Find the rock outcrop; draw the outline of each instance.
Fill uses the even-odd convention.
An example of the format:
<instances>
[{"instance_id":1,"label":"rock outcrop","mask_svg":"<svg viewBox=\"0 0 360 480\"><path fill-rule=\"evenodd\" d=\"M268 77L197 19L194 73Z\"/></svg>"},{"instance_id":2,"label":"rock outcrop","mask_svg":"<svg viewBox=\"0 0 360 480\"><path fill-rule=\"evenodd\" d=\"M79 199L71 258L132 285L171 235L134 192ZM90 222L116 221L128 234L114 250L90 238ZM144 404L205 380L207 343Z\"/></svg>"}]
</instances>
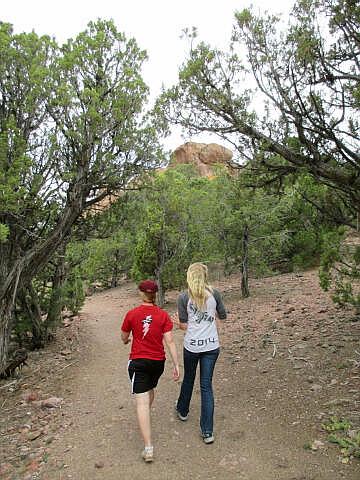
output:
<instances>
[{"instance_id":1,"label":"rock outcrop","mask_svg":"<svg viewBox=\"0 0 360 480\"><path fill-rule=\"evenodd\" d=\"M195 167L202 176L210 177L214 175L213 167L218 164L228 165L232 158L233 154L230 150L220 145L213 143L208 144L202 143L188 142L178 147L173 153L169 166L169 168L181 164L193 164Z\"/></svg>"}]
</instances>

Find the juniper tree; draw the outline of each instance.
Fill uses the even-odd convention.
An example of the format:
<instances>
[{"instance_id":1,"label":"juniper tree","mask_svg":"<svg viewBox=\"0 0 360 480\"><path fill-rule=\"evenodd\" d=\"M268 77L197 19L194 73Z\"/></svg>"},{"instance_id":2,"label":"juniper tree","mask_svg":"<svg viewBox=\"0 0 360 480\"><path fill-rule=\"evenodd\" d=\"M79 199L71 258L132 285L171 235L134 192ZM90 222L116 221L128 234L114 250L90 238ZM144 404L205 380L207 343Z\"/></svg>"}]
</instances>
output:
<instances>
[{"instance_id":1,"label":"juniper tree","mask_svg":"<svg viewBox=\"0 0 360 480\"><path fill-rule=\"evenodd\" d=\"M164 92L158 102L156 111L161 119L180 125L191 133L213 132L232 143L238 152L238 160L251 166L259 177L258 184L269 184L290 175L308 172L319 182L333 189L344 208L336 212L329 211L336 222L356 227L360 209L360 163L359 140L360 74L360 5L352 0L299 0L295 5L287 29L278 17L266 14L257 16L249 8L236 13L232 39L228 52L222 52L198 40L193 32L187 32L192 44L188 58L180 70L178 85Z\"/></svg>"},{"instance_id":2,"label":"juniper tree","mask_svg":"<svg viewBox=\"0 0 360 480\"><path fill-rule=\"evenodd\" d=\"M147 54L139 48L134 39L128 39L117 30L112 21L99 21L89 24L87 29L61 46L47 36L40 37L33 33L14 34L10 24L0 23L0 374L6 367L9 334L12 327L14 307L19 291L26 288L68 238L73 226L86 210L114 191L121 189L140 172L157 164L161 156L155 129L144 117L144 107L149 90L141 78L141 68Z\"/></svg>"}]
</instances>

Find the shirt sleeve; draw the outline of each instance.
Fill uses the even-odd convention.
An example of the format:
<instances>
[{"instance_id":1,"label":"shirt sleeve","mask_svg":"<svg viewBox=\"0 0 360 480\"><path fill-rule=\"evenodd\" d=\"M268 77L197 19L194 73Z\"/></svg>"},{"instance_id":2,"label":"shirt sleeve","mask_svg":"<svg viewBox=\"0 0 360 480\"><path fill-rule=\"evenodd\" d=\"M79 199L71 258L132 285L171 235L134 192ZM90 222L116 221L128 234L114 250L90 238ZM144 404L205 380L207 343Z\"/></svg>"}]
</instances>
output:
<instances>
[{"instance_id":1,"label":"shirt sleeve","mask_svg":"<svg viewBox=\"0 0 360 480\"><path fill-rule=\"evenodd\" d=\"M130 332L132 328L131 329L130 317L128 313L126 314L121 327L121 330L128 333Z\"/></svg>"},{"instance_id":2,"label":"shirt sleeve","mask_svg":"<svg viewBox=\"0 0 360 480\"><path fill-rule=\"evenodd\" d=\"M221 295L219 291L214 289L213 291L213 295L216 301L216 308L219 319L223 320L227 318L227 313L224 305L222 299Z\"/></svg>"},{"instance_id":3,"label":"shirt sleeve","mask_svg":"<svg viewBox=\"0 0 360 480\"><path fill-rule=\"evenodd\" d=\"M171 331L173 328L173 322L172 322L170 317L166 311L165 314L165 321L163 327L163 333L165 333Z\"/></svg>"},{"instance_id":4,"label":"shirt sleeve","mask_svg":"<svg viewBox=\"0 0 360 480\"><path fill-rule=\"evenodd\" d=\"M188 317L187 308L188 300L189 298L187 293L185 292L184 292L179 295L177 303L178 309L178 313L179 319L181 323L187 323L188 321Z\"/></svg>"}]
</instances>

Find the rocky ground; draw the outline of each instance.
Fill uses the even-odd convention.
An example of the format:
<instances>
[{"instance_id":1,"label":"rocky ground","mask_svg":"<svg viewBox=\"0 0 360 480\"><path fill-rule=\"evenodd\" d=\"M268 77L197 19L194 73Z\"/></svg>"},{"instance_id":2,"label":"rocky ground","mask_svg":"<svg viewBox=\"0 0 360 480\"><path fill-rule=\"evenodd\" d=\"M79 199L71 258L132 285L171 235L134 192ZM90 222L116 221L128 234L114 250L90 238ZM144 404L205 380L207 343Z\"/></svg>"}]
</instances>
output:
<instances>
[{"instance_id":1,"label":"rocky ground","mask_svg":"<svg viewBox=\"0 0 360 480\"><path fill-rule=\"evenodd\" d=\"M316 271L302 274L289 274L252 281L250 299L240 300L239 280L236 276L213 283L222 291L229 314L222 333L222 352L216 368L215 388L216 402L216 442L212 445L203 445L198 433L199 387L195 391L189 420L183 424L175 418L173 408L179 387L171 381L171 369L169 364L159 385L153 416L156 461L148 466L140 460L141 442L136 428L134 407L126 376L126 362L129 348L120 343L119 327L123 313L137 303L136 288L129 282L116 289L96 294L88 299L80 316L65 320L54 342L44 350L30 353L28 364L13 378L0 381L0 478L5 480L118 479L130 475L132 479L165 479L328 480L360 480L360 459L354 458L356 441L360 426L360 323L351 311L338 310L327 295L319 289ZM169 292L167 307L170 312L175 311L176 292ZM181 351L182 332L176 330L175 337Z\"/></svg>"}]
</instances>

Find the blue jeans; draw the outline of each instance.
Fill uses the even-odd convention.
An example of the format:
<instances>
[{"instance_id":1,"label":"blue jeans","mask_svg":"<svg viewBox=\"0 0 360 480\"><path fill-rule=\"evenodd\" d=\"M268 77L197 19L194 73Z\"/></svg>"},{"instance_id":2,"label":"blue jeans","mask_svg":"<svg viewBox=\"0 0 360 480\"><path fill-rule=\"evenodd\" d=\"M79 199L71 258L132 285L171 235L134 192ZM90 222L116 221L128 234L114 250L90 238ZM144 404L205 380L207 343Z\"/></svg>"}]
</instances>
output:
<instances>
[{"instance_id":1,"label":"blue jeans","mask_svg":"<svg viewBox=\"0 0 360 480\"><path fill-rule=\"evenodd\" d=\"M189 407L192 395L198 361L200 364L200 380L201 402L201 408L200 427L203 435L214 433L213 432L214 398L213 394L212 383L213 372L220 350L219 348L213 350L200 353L192 353L184 348L183 356L184 360L184 375L179 398L177 404L177 409L182 416L186 416L189 411Z\"/></svg>"}]
</instances>

